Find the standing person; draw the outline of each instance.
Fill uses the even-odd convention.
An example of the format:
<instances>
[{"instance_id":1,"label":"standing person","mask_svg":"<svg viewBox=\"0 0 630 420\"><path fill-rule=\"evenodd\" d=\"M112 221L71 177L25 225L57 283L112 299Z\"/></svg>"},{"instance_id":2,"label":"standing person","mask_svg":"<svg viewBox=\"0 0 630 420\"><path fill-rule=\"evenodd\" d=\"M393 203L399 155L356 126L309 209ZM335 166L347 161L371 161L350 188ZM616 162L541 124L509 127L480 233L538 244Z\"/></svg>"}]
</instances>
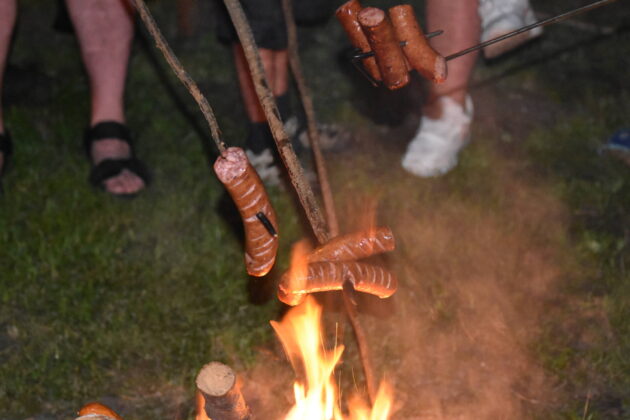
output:
<instances>
[{"instance_id":1,"label":"standing person","mask_svg":"<svg viewBox=\"0 0 630 420\"><path fill-rule=\"evenodd\" d=\"M129 196L138 193L148 185L149 180L148 171L135 156L129 130L125 125L124 94L128 63L134 31L131 5L125 0L66 0L77 37L90 85L91 101L90 122L85 134L85 149L92 166L89 181L115 196ZM17 12L17 0L0 0L0 72L4 73L9 46ZM11 143L10 136L3 123L2 113L0 113L0 164L4 167L11 152Z\"/></svg>"},{"instance_id":2,"label":"standing person","mask_svg":"<svg viewBox=\"0 0 630 420\"><path fill-rule=\"evenodd\" d=\"M470 53L448 63L448 79L442 84L431 84L428 100L424 106L419 128L414 137L410 142L402 159L403 168L416 176L425 177L441 176L457 166L459 152L470 140L470 127L473 117L473 102L468 93L468 86L478 55L477 53ZM482 40L489 40L536 21L528 0L426 0L427 33L440 29L444 30L444 34L431 40L432 45L441 55L446 56L471 46ZM540 30L531 31L520 37L513 38L486 48L484 52L487 58L493 58L540 34Z\"/></svg>"},{"instance_id":3,"label":"standing person","mask_svg":"<svg viewBox=\"0 0 630 420\"><path fill-rule=\"evenodd\" d=\"M241 0L241 4L251 27L259 51L265 74L287 132L294 139L293 146L299 151L303 144L297 140L298 120L292 115L289 96L289 76L286 25L281 0ZM268 185L278 185L280 181L280 170L274 158L275 143L262 108L257 96L245 56L227 12L223 8L218 23L218 36L221 41L231 46L241 94L248 120L248 133L245 146L250 163L255 167L262 180ZM293 0L296 21L311 22L321 21L332 14L333 0ZM323 143L331 142L330 137L338 134L333 126L319 126Z\"/></svg>"}]
</instances>

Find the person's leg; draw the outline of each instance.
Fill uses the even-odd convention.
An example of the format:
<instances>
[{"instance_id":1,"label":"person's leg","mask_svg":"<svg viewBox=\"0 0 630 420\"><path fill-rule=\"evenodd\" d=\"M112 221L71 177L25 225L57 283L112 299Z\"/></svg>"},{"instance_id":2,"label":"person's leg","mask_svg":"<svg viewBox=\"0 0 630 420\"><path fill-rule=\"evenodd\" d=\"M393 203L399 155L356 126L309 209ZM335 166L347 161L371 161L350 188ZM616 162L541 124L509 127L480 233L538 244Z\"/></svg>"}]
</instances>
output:
<instances>
[{"instance_id":1,"label":"person's leg","mask_svg":"<svg viewBox=\"0 0 630 420\"><path fill-rule=\"evenodd\" d=\"M472 53L448 62L448 78L443 84L430 84L429 97L423 109L423 114L418 131L410 143L402 160L403 168L415 175L425 177L442 175L450 170L456 165L458 152L467 143L469 136L469 127L472 116L472 104L468 96L468 85L478 54ZM426 12L427 18L427 33L440 29L444 30L443 34L431 40L431 44L441 55L446 56L476 44L480 35L480 24L477 10L478 4L477 0L427 0Z\"/></svg>"},{"instance_id":2,"label":"person's leg","mask_svg":"<svg viewBox=\"0 0 630 420\"><path fill-rule=\"evenodd\" d=\"M10 46L11 39L17 13L17 0L0 0L0 136L5 133L2 104L1 102L3 78ZM4 153L0 152L0 175L4 164Z\"/></svg>"},{"instance_id":3,"label":"person's leg","mask_svg":"<svg viewBox=\"0 0 630 420\"><path fill-rule=\"evenodd\" d=\"M481 41L484 42L498 37L536 22L536 17L530 4L529 0L479 0L479 13L481 20ZM500 42L488 46L483 49L484 56L489 59L497 57L539 36L544 32L541 26L512 37Z\"/></svg>"},{"instance_id":4,"label":"person's leg","mask_svg":"<svg viewBox=\"0 0 630 420\"><path fill-rule=\"evenodd\" d=\"M91 114L90 125L93 126L103 121L125 122L124 105L124 93L128 63L133 38L134 28L130 5L124 0L67 0L70 15L72 19L78 39L83 59L89 78L91 93ZM113 138L96 141L92 144L91 155L93 163L97 164L106 159L119 159L129 157L131 153L130 147L126 142ZM104 183L105 189L114 194L132 194L144 188L144 180L125 168L119 175L107 179Z\"/></svg>"},{"instance_id":5,"label":"person's leg","mask_svg":"<svg viewBox=\"0 0 630 420\"><path fill-rule=\"evenodd\" d=\"M266 122L266 117L257 96L247 62L241 44L233 44L233 53L241 95L245 106L246 113L250 122ZM259 52L269 86L274 96L277 97L284 95L288 89L288 59L286 50L273 50L261 48Z\"/></svg>"},{"instance_id":6,"label":"person's leg","mask_svg":"<svg viewBox=\"0 0 630 420\"><path fill-rule=\"evenodd\" d=\"M444 30L444 34L432 39L431 44L441 55L446 56L474 45L480 38L480 22L477 11L478 2L474 0L427 0L426 12L427 16L427 31L431 32L440 29ZM468 85L478 54L473 52L448 62L448 78L443 84L431 84L429 103L426 112L433 113L440 111L432 108L440 106L436 104L436 99L441 96L448 96L463 106L467 95Z\"/></svg>"}]
</instances>

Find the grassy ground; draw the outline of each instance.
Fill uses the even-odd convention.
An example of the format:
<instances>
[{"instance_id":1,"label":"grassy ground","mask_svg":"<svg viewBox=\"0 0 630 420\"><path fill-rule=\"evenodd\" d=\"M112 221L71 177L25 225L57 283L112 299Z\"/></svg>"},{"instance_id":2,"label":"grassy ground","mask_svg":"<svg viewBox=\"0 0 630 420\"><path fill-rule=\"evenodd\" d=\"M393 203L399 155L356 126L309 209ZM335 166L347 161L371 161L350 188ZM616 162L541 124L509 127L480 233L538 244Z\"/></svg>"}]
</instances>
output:
<instances>
[{"instance_id":1,"label":"grassy ground","mask_svg":"<svg viewBox=\"0 0 630 420\"><path fill-rule=\"evenodd\" d=\"M402 288L393 302L362 302L362 318L369 331L379 371L388 371L396 385L401 418L523 418L596 419L629 418L630 284L626 270L630 209L629 167L597 150L613 130L630 125L629 34L626 28L605 36L560 25L547 29L545 39L495 63L480 63L472 92L477 110L474 140L455 172L435 181L406 176L397 163L417 123L418 89L392 94L371 89L338 60L343 37L335 21L303 31L304 62L321 120L344 123L356 133L352 151L329 155L332 177L346 231L358 227L368 196L378 209L379 221L393 227L401 247L387 261L400 277ZM193 102L166 70L162 60L138 43L131 66L128 94L128 119L138 138L138 152L154 170L155 184L134 201L115 200L90 188L85 180L89 168L79 144L87 118L88 91L73 37L51 32L52 5L26 1L6 83L6 119L16 141L16 155L5 181L6 194L0 201L0 419L67 418L86 401L98 399L117 407L126 418L191 418L193 379L200 366L213 359L228 362L250 379L254 404L273 405L259 390L269 386L270 370L278 376L278 395L286 396L288 372L285 362L259 348L274 348L269 322L282 310L270 295L274 280L249 280L243 269L238 220L210 170L207 131ZM197 38L175 46L183 62L207 94L229 143L238 145L244 135L243 118L228 51L216 43L208 25L202 24ZM280 190L270 191L283 232L277 275L286 267L290 244L305 233L295 202ZM628 11L618 4L584 19L593 24L616 26L628 21ZM351 335L347 333L348 354L340 371L349 389L360 374ZM152 3L170 39L174 35L169 3L156 1ZM569 1L538 5L551 14L571 6ZM276 397L275 406L289 401Z\"/></svg>"}]
</instances>

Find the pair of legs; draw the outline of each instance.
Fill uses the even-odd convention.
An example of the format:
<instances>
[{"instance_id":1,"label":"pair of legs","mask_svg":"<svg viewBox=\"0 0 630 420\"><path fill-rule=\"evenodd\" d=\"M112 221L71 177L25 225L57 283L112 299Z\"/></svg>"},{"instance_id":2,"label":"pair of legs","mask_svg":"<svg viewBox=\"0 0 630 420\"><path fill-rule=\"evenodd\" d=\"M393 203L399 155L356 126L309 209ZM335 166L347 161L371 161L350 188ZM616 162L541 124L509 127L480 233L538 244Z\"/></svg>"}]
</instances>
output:
<instances>
[{"instance_id":1,"label":"pair of legs","mask_svg":"<svg viewBox=\"0 0 630 420\"><path fill-rule=\"evenodd\" d=\"M131 7L125 0L65 0L76 31L83 60L89 79L91 95L91 103L90 126L105 121L125 122L124 103L124 91L129 57L134 30ZM17 13L17 0L0 0L0 75L4 73L9 47ZM97 164L106 159L116 159L128 157L132 153L127 142L112 138L93 142L90 152L93 164ZM118 175L105 180L103 187L109 192L115 194L132 194L144 188L144 181L132 172L124 168ZM0 104L0 133L4 133L5 129ZM4 163L0 152L0 165Z\"/></svg>"},{"instance_id":2,"label":"pair of legs","mask_svg":"<svg viewBox=\"0 0 630 420\"><path fill-rule=\"evenodd\" d=\"M242 98L249 121L255 123L264 123L267 121L263 110L255 90L246 59L241 44L233 44L232 49ZM275 97L280 97L287 93L289 84L288 79L288 55L286 49L280 50L274 50L262 48L259 51L261 59L270 88Z\"/></svg>"}]
</instances>

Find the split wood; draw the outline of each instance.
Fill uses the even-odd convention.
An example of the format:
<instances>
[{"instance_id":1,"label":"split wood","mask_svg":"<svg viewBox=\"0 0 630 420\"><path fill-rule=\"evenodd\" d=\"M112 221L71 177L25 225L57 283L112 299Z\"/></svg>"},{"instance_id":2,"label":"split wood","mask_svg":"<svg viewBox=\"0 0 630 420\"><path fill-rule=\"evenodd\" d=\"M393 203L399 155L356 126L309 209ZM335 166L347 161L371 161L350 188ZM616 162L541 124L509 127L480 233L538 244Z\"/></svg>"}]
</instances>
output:
<instances>
[{"instance_id":1,"label":"split wood","mask_svg":"<svg viewBox=\"0 0 630 420\"><path fill-rule=\"evenodd\" d=\"M312 98L304 77L299 55L297 31L292 6L292 0L281 0L287 29L289 63L301 98L307 121L308 134L315 161L323 201L328 221L329 237L333 238L339 235L339 227L332 192L322 151L320 146L319 133ZM345 287L342 291L344 306L355 335L365 376L367 391L370 399L373 404L376 396L375 377L365 331L361 325L355 303L352 295L354 291Z\"/></svg>"},{"instance_id":2,"label":"split wood","mask_svg":"<svg viewBox=\"0 0 630 420\"><path fill-rule=\"evenodd\" d=\"M198 374L196 381L197 388L204 401L203 408L206 416L213 420L247 420L251 419L251 412L244 399L237 382L235 374L230 367L218 362L211 362L203 367ZM198 412L198 418L203 417Z\"/></svg>"}]
</instances>

